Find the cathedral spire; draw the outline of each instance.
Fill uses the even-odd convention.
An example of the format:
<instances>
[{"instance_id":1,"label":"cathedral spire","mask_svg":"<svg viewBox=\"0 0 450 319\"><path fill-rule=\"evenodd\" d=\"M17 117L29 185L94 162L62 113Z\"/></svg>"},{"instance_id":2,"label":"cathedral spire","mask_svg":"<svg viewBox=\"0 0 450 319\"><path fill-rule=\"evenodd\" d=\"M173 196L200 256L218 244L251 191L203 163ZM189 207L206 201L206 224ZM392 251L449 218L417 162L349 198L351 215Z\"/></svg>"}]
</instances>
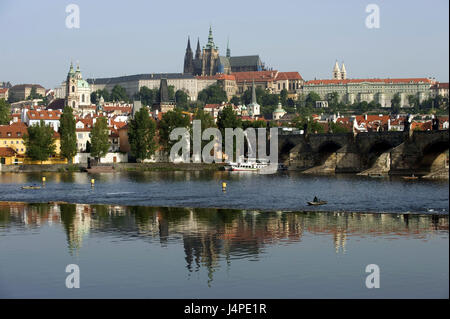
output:
<instances>
[{"instance_id":1,"label":"cathedral spire","mask_svg":"<svg viewBox=\"0 0 450 319\"><path fill-rule=\"evenodd\" d=\"M208 42L206 46L207 49L211 49L215 48L215 45L213 39L212 29L211 24L209 30Z\"/></svg>"},{"instance_id":2,"label":"cathedral spire","mask_svg":"<svg viewBox=\"0 0 450 319\"><path fill-rule=\"evenodd\" d=\"M190 37L188 37L188 41L187 45L186 50L184 61L184 66L183 73L188 74L193 74L194 72L194 66L193 53L191 49L190 41Z\"/></svg>"},{"instance_id":3,"label":"cathedral spire","mask_svg":"<svg viewBox=\"0 0 450 319\"><path fill-rule=\"evenodd\" d=\"M196 51L195 56L195 60L200 60L201 58L201 52L199 38L198 38Z\"/></svg>"},{"instance_id":4,"label":"cathedral spire","mask_svg":"<svg viewBox=\"0 0 450 319\"><path fill-rule=\"evenodd\" d=\"M188 35L188 41L186 51L189 51L187 50L192 51L191 48L190 42L190 38Z\"/></svg>"},{"instance_id":5,"label":"cathedral spire","mask_svg":"<svg viewBox=\"0 0 450 319\"><path fill-rule=\"evenodd\" d=\"M229 57L231 56L231 52L229 46L229 39L228 37L227 42L226 57L230 58Z\"/></svg>"}]
</instances>

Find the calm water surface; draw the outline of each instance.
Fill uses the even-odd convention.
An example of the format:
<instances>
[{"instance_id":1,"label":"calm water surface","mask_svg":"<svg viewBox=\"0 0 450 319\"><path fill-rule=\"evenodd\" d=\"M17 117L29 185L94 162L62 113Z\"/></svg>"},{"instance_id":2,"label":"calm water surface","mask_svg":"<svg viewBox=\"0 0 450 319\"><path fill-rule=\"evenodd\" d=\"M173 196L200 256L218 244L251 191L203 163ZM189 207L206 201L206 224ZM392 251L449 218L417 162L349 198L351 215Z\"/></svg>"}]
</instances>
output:
<instances>
[{"instance_id":1,"label":"calm water surface","mask_svg":"<svg viewBox=\"0 0 450 319\"><path fill-rule=\"evenodd\" d=\"M63 201L75 203L97 203L127 205L178 207L203 207L270 210L305 210L306 202L312 200L315 196L328 201L328 205L315 208L315 210L344 211L382 212L448 213L449 203L449 182L423 181L405 181L400 178L374 178L353 176L315 177L289 173L270 175L260 175L249 172L147 172L143 173L106 173L102 174L68 173L23 174L11 173L0 174L0 201L15 201L36 202ZM40 184L42 175L46 176L46 188L39 190L19 190L22 185ZM222 192L222 181L228 182L226 192ZM95 188L90 187L90 179L95 177Z\"/></svg>"},{"instance_id":2,"label":"calm water surface","mask_svg":"<svg viewBox=\"0 0 450 319\"><path fill-rule=\"evenodd\" d=\"M0 297L5 298L360 298L449 298L448 182L407 182L397 179L375 179L343 176L329 177L307 177L290 173L270 176L221 172L171 172L167 173L145 173L97 174L94 190L89 185L91 176L81 173L66 174L46 173L46 188L38 190L20 190L20 186L40 183L42 174L0 174L0 234ZM367 289L365 266L376 263L381 269L380 289ZM67 264L77 264L80 268L80 289L66 289ZM330 205L311 209L304 204L315 195L328 200ZM65 201L85 204L56 204L48 201ZM222 193L221 181L227 181L227 191Z\"/></svg>"}]
</instances>

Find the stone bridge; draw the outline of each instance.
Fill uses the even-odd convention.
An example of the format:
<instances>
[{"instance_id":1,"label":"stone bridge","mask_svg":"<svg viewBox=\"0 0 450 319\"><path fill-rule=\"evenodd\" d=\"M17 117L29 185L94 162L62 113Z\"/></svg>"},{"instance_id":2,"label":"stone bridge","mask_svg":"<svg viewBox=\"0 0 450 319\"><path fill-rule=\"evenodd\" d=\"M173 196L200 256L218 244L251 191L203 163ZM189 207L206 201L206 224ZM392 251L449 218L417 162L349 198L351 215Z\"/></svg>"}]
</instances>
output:
<instances>
[{"instance_id":1,"label":"stone bridge","mask_svg":"<svg viewBox=\"0 0 450 319\"><path fill-rule=\"evenodd\" d=\"M410 174L425 175L440 170L448 170L449 130L435 131L385 132L344 133L336 134L278 135L279 151L279 161L288 166L290 170L299 170L308 173L348 173L371 174Z\"/></svg>"}]
</instances>

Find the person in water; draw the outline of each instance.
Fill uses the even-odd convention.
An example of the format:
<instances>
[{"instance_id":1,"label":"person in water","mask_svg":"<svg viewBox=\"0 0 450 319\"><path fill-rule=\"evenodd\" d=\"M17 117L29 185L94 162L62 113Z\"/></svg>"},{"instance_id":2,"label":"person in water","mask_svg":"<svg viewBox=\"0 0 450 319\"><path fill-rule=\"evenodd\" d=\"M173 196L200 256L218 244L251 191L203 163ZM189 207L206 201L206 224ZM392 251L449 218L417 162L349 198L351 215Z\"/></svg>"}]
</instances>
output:
<instances>
[{"instance_id":1,"label":"person in water","mask_svg":"<svg viewBox=\"0 0 450 319\"><path fill-rule=\"evenodd\" d=\"M313 202L318 202L319 200L316 195L313 200Z\"/></svg>"}]
</instances>

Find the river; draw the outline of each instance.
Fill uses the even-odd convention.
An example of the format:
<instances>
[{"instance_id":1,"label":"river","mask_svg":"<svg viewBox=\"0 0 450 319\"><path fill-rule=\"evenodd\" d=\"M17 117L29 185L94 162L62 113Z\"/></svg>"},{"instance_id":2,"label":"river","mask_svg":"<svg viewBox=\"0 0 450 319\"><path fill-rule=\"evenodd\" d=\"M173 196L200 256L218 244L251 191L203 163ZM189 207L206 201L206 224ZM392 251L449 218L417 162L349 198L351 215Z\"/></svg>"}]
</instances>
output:
<instances>
[{"instance_id":1,"label":"river","mask_svg":"<svg viewBox=\"0 0 450 319\"><path fill-rule=\"evenodd\" d=\"M7 298L449 298L448 182L406 181L401 179L357 177L353 176L313 177L288 172L274 175L262 175L226 172L148 172L88 175L84 173L0 174L0 297ZM80 289L66 289L66 267L70 264L78 265L80 273ZM368 289L366 285L366 266L376 264L380 273L380 288ZM311 208L305 204L315 196L328 200L328 205ZM21 185L40 184L43 174L46 178L45 188L33 190L20 190ZM221 190L223 180L227 183L226 191ZM95 178L95 187L90 186L90 178Z\"/></svg>"}]
</instances>

